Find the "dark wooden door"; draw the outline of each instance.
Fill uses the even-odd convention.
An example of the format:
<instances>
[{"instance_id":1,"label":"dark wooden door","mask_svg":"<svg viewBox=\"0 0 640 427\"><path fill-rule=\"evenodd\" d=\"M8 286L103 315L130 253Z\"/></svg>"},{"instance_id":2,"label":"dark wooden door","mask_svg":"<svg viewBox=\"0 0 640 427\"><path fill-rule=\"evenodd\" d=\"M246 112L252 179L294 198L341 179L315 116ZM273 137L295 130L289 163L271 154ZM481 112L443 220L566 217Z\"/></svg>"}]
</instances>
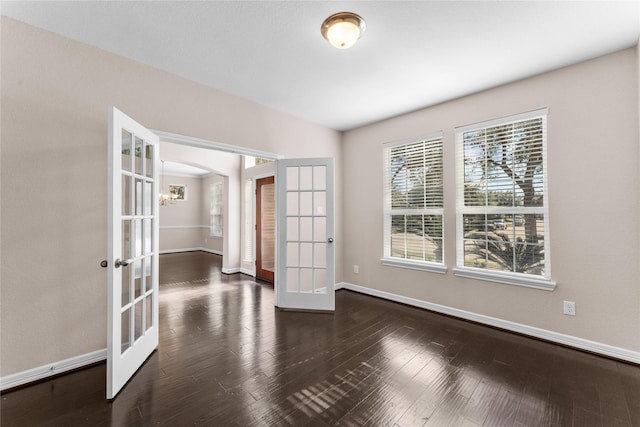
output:
<instances>
[{"instance_id":1,"label":"dark wooden door","mask_svg":"<svg viewBox=\"0 0 640 427\"><path fill-rule=\"evenodd\" d=\"M256 180L256 278L270 282L274 282L275 260L275 193L274 176Z\"/></svg>"}]
</instances>

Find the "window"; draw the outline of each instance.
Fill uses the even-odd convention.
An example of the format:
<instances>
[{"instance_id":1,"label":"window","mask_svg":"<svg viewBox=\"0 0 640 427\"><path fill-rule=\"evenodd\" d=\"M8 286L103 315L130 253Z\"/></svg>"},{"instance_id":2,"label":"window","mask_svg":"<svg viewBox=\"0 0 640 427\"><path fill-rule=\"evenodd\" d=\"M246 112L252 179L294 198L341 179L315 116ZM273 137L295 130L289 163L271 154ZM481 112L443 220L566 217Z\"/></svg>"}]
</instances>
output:
<instances>
[{"instance_id":1,"label":"window","mask_svg":"<svg viewBox=\"0 0 640 427\"><path fill-rule=\"evenodd\" d=\"M222 216L223 208L223 182L219 181L210 184L210 235L221 237L223 234L223 220Z\"/></svg>"},{"instance_id":2,"label":"window","mask_svg":"<svg viewBox=\"0 0 640 427\"><path fill-rule=\"evenodd\" d=\"M457 170L457 275L480 278L524 286L552 289L556 286L550 280L546 160L546 131L547 109L460 128L455 130Z\"/></svg>"},{"instance_id":3,"label":"window","mask_svg":"<svg viewBox=\"0 0 640 427\"><path fill-rule=\"evenodd\" d=\"M444 273L443 244L443 152L442 133L421 140L403 141L390 143L383 145L384 179L384 256L382 260L383 264L434 271Z\"/></svg>"},{"instance_id":4,"label":"window","mask_svg":"<svg viewBox=\"0 0 640 427\"><path fill-rule=\"evenodd\" d=\"M244 156L244 165L245 169L249 168L263 164L269 163L273 161L272 159L250 156Z\"/></svg>"}]
</instances>

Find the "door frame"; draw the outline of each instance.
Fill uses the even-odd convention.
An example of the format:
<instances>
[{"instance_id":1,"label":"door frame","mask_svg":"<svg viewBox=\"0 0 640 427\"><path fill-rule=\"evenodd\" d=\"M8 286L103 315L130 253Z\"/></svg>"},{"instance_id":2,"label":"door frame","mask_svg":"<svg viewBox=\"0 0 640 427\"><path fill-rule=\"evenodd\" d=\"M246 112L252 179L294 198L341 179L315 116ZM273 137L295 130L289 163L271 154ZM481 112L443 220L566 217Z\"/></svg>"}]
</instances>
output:
<instances>
[{"instance_id":1,"label":"door frame","mask_svg":"<svg viewBox=\"0 0 640 427\"><path fill-rule=\"evenodd\" d=\"M286 160L284 156L268 152L216 142L208 140L172 133L151 128L149 130L159 136L161 142L166 142L198 148L202 148L210 150L214 150L255 157L260 157L276 161L281 160ZM278 274L279 230L278 223L280 219L278 198L280 197L277 186L278 174L278 166L276 165L275 179L276 181L276 270L274 279L274 306L278 308L279 294ZM253 197L253 219L255 225L255 191ZM253 251L255 260L255 226L254 229L254 247ZM253 177L253 189L256 188L255 181L258 176ZM335 203L335 189L332 203ZM332 162L332 171L336 167ZM335 293L335 282L333 291ZM225 243L229 240L225 238Z\"/></svg>"},{"instance_id":2,"label":"door frame","mask_svg":"<svg viewBox=\"0 0 640 427\"><path fill-rule=\"evenodd\" d=\"M194 137L173 133L152 128L149 128L150 131L159 136L161 143L163 142L190 147L235 154L247 156L260 157L276 161L284 158L284 156L269 152L242 147ZM237 269L227 269L225 265L225 259L227 259L229 239L223 237L223 273L230 274L237 272L249 273L241 267ZM253 261L255 258L255 192L252 196L252 221L254 225L253 236L254 242L252 250ZM252 271L255 276L255 263L252 261ZM242 178L239 187L241 193L243 184ZM255 179L253 179L252 185L252 189L255 190ZM242 205L242 199L238 202ZM226 186L224 190L229 190ZM224 216L228 216L226 211Z\"/></svg>"}]
</instances>

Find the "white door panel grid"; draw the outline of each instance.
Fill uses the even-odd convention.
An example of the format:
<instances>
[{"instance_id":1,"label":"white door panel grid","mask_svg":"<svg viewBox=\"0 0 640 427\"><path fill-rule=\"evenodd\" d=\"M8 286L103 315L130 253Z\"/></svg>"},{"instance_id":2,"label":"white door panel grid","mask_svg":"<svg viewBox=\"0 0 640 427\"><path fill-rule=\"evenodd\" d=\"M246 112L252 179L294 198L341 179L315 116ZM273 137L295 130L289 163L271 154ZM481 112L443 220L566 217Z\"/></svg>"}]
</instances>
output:
<instances>
[{"instance_id":1,"label":"white door panel grid","mask_svg":"<svg viewBox=\"0 0 640 427\"><path fill-rule=\"evenodd\" d=\"M295 310L326 311L333 312L335 307L334 233L333 174L333 158L315 158L313 159L292 159L278 160L276 181L277 189L278 245L276 279L276 303L279 308Z\"/></svg>"},{"instance_id":2,"label":"white door panel grid","mask_svg":"<svg viewBox=\"0 0 640 427\"><path fill-rule=\"evenodd\" d=\"M158 213L158 193L159 137L113 107L110 113L109 135L108 226L108 287L107 399L113 399L159 344L158 328L158 286L158 238L159 234Z\"/></svg>"}]
</instances>

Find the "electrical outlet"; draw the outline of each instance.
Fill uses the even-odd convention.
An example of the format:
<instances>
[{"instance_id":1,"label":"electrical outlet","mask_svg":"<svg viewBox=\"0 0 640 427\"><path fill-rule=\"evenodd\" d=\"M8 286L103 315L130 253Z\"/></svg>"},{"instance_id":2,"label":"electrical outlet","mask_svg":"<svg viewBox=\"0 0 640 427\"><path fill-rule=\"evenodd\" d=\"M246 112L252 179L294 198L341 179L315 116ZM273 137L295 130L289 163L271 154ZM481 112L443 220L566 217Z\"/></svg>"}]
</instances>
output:
<instances>
[{"instance_id":1,"label":"electrical outlet","mask_svg":"<svg viewBox=\"0 0 640 427\"><path fill-rule=\"evenodd\" d=\"M576 316L576 311L575 302L569 301L564 301L563 304L563 313L566 315Z\"/></svg>"},{"instance_id":2,"label":"electrical outlet","mask_svg":"<svg viewBox=\"0 0 640 427\"><path fill-rule=\"evenodd\" d=\"M354 265L353 268L354 275L355 274L359 274L359 267L358 265Z\"/></svg>"}]
</instances>

